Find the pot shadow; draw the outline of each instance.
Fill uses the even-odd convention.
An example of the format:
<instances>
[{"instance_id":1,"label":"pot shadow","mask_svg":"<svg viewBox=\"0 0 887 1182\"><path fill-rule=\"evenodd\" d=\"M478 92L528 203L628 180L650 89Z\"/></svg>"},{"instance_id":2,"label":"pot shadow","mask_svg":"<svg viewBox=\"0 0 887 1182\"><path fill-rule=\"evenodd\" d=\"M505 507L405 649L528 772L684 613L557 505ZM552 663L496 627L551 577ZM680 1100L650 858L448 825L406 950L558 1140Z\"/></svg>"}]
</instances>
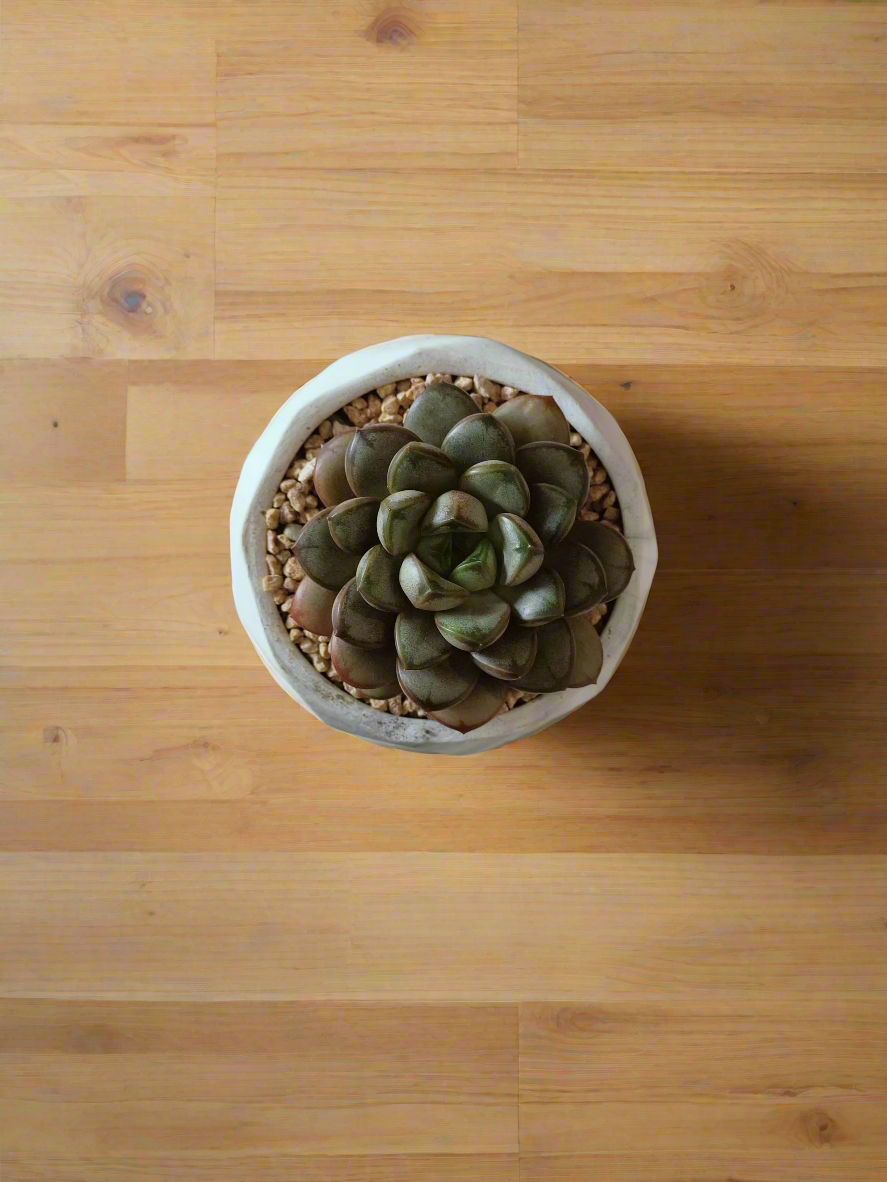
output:
<instances>
[{"instance_id":1,"label":"pot shadow","mask_svg":"<svg viewBox=\"0 0 887 1182\"><path fill-rule=\"evenodd\" d=\"M620 420L644 470L659 541L659 566L642 623L626 658L604 693L566 720L519 747L516 755L541 766L540 782L576 809L655 812L664 819L693 815L696 837L680 840L706 850L717 831L720 848L732 849L725 814L738 849L805 848L803 824L792 839L784 823L768 836L765 825L743 829L738 817L794 814L842 819L829 838L818 833L816 849L851 848L850 813L857 853L869 818L880 808L887 757L883 736L887 720L883 609L887 537L871 528L883 520L882 494L874 478L857 469L838 471L787 431L762 443L749 435L691 434L620 408Z\"/></svg>"}]
</instances>

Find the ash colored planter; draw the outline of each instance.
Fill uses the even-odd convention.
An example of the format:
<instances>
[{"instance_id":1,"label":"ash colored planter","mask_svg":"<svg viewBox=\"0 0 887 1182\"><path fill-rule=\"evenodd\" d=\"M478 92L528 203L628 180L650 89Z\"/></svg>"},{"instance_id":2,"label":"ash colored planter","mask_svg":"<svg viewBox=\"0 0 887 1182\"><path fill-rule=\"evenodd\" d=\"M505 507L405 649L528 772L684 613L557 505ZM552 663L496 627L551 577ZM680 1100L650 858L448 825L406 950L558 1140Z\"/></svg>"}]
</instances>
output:
<instances>
[{"instance_id":1,"label":"ash colored planter","mask_svg":"<svg viewBox=\"0 0 887 1182\"><path fill-rule=\"evenodd\" d=\"M641 471L626 438L611 414L575 382L548 364L501 343L480 337L426 335L401 338L375 345L339 359L297 391L281 406L250 452L243 467L233 501L230 522L233 592L238 615L259 655L278 684L302 706L331 727L384 746L435 754L477 754L534 734L554 724L600 693L606 686L626 652L642 615L657 563L657 547L653 521ZM605 659L596 685L542 696L464 735L429 719L399 717L375 711L345 693L312 667L290 642L278 610L260 584L265 570L265 526L261 511L268 506L295 453L318 424L352 400L386 383L430 372L480 374L528 393L553 396L572 426L583 435L604 464L618 496L625 531L637 566L631 581L612 609L602 635Z\"/></svg>"}]
</instances>

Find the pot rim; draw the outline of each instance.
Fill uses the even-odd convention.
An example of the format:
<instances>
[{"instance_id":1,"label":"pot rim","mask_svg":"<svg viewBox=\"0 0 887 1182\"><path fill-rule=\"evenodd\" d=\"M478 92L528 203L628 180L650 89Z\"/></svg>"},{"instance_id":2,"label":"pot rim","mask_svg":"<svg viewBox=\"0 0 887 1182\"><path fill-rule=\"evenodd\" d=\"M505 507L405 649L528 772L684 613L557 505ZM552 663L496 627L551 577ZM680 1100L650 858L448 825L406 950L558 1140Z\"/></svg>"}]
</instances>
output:
<instances>
[{"instance_id":1,"label":"pot rim","mask_svg":"<svg viewBox=\"0 0 887 1182\"><path fill-rule=\"evenodd\" d=\"M257 653L277 683L304 708L331 727L386 747L436 754L476 754L534 734L554 724L603 691L626 652L639 623L657 564L658 553L652 515L640 467L622 430L610 412L566 374L547 363L497 341L481 337L427 334L403 337L370 346L338 359L293 393L276 412L246 458L233 499L230 520L232 583L236 611ZM387 383L430 372L477 373L526 392L553 396L571 424L590 444L606 468L619 499L625 535L631 544L636 568L629 586L616 601L602 633L605 657L599 680L593 686L540 696L464 735L432 720L385 714L350 696L314 668L292 644L272 597L262 590L266 529L262 516L299 447L323 420L357 397Z\"/></svg>"}]
</instances>

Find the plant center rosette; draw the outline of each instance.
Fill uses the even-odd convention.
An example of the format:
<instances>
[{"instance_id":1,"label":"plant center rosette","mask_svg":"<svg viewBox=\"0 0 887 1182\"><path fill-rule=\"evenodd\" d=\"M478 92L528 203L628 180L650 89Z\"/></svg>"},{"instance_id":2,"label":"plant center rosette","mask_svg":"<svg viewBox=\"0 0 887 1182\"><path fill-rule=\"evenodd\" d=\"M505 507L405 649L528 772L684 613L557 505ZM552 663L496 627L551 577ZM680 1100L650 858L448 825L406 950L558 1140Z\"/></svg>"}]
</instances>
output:
<instances>
[{"instance_id":1,"label":"plant center rosette","mask_svg":"<svg viewBox=\"0 0 887 1182\"><path fill-rule=\"evenodd\" d=\"M412 404L402 424L375 422L326 443L317 456L314 483L325 508L302 528L294 549L305 573L288 612L298 624L319 632L318 623L330 624L330 659L343 681L377 700L402 692L439 722L464 732L483 725L498 713L510 689L547 694L594 683L603 663L602 643L588 613L622 593L634 569L630 548L620 533L603 522L576 519L589 491L589 473L583 456L569 445L570 427L553 399L524 394L485 414L462 389L442 381L429 385Z\"/></svg>"}]
</instances>

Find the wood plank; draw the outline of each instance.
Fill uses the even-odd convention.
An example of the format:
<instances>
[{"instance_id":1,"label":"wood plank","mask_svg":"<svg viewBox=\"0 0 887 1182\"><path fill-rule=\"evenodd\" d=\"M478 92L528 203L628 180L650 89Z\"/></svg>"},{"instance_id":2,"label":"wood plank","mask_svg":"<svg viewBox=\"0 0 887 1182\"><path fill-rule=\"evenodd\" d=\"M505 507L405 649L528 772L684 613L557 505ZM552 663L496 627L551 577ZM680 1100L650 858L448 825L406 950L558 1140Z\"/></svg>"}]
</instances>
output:
<instances>
[{"instance_id":1,"label":"wood plank","mask_svg":"<svg viewBox=\"0 0 887 1182\"><path fill-rule=\"evenodd\" d=\"M88 2L74 8L51 1L46 7L46 20L34 21L32 7L20 0L3 6L0 58L5 84L0 101L0 123L183 125L210 124L215 118L215 48L211 35L195 36L193 25L187 37L179 22L168 20L176 5L163 4L165 20L150 27L130 4Z\"/></svg>"},{"instance_id":2,"label":"wood plank","mask_svg":"<svg viewBox=\"0 0 887 1182\"><path fill-rule=\"evenodd\" d=\"M251 447L280 405L297 389L324 368L324 363L301 360L265 363L201 362L134 362L128 370L128 398L127 475L130 481L200 481L211 495L222 486L232 494L241 467ZM201 446L208 433L212 435L213 447ZM227 504L222 516L209 515L220 523L228 512Z\"/></svg>"},{"instance_id":3,"label":"wood plank","mask_svg":"<svg viewBox=\"0 0 887 1182\"><path fill-rule=\"evenodd\" d=\"M697 8L690 22L677 7L651 5L643 11L633 7L560 5L524 0L521 10L521 162L531 167L749 171L767 171L780 174L880 169L887 145L882 124L874 113L885 103L881 41L887 28L882 11L869 6L808 7L801 21L793 8L770 5L730 10Z\"/></svg>"},{"instance_id":4,"label":"wood plank","mask_svg":"<svg viewBox=\"0 0 887 1182\"><path fill-rule=\"evenodd\" d=\"M879 1003L855 1002L785 1006L775 999L761 1003L733 1005L715 1001L692 1007L658 1003L563 1007L531 1002L521 1007L521 1100L531 1138L533 1125L545 1123L544 1108L583 1106L604 1108L611 1103L637 1106L638 1116L655 1105L731 1103L751 1117L753 1108L777 1115L780 1108L792 1113L805 1106L872 1102L887 1099L887 1033Z\"/></svg>"},{"instance_id":5,"label":"wood plank","mask_svg":"<svg viewBox=\"0 0 887 1182\"><path fill-rule=\"evenodd\" d=\"M875 1182L883 1175L885 1159L882 1154L843 1146L840 1154L813 1152L805 1148L780 1149L770 1146L762 1150L695 1152L659 1152L620 1154L527 1157L521 1159L521 1182L585 1182L598 1176L605 1176L608 1182L714 1182L753 1180L757 1182L838 1182Z\"/></svg>"},{"instance_id":6,"label":"wood plank","mask_svg":"<svg viewBox=\"0 0 887 1182\"><path fill-rule=\"evenodd\" d=\"M301 1182L414 1182L419 1177L425 1182L519 1182L519 1163L517 1155L442 1155L411 1154L360 1156L308 1156L276 1152L272 1155L228 1155L200 1160L151 1152L145 1155L107 1156L60 1160L37 1156L4 1155L5 1182L59 1182L72 1176L89 1178L91 1182L241 1182L246 1176L252 1182L291 1182L295 1177Z\"/></svg>"},{"instance_id":7,"label":"wood plank","mask_svg":"<svg viewBox=\"0 0 887 1182\"><path fill-rule=\"evenodd\" d=\"M363 855L187 854L0 854L0 938L8 956L1 990L5 997L112 1000L264 1000L514 1001L542 997L552 1000L746 1000L751 998L877 1000L887 987L883 914L884 857L643 856L367 854ZM861 1114L860 1135L881 1148L876 1124ZM688 1146L661 1133L652 1146L677 1151ZM82 898L90 899L88 924L82 921Z\"/></svg>"},{"instance_id":8,"label":"wood plank","mask_svg":"<svg viewBox=\"0 0 887 1182\"><path fill-rule=\"evenodd\" d=\"M0 468L4 481L31 482L30 505L45 499L49 483L106 481L112 489L125 475L126 397L126 366L120 362L64 361L0 361ZM0 517L0 531L11 528L17 532L9 550L5 539L0 551L5 554L33 547L35 519L16 490L20 485L8 485L15 503L10 505L0 488L4 509ZM71 534L72 550L79 544Z\"/></svg>"},{"instance_id":9,"label":"wood plank","mask_svg":"<svg viewBox=\"0 0 887 1182\"><path fill-rule=\"evenodd\" d=\"M218 50L219 173L273 174L282 169L364 166L413 169L446 166L474 170L517 163L517 0L495 0L480 7L461 0L430 0L419 7L392 6L380 9L363 3L286 5L276 9L272 35L257 22L252 30L241 25L234 38L220 36Z\"/></svg>"},{"instance_id":10,"label":"wood plank","mask_svg":"<svg viewBox=\"0 0 887 1182\"><path fill-rule=\"evenodd\" d=\"M326 172L271 183L235 178L224 184L219 198L218 354L231 359L331 355L403 332L433 330L444 316L453 330L493 335L566 364L874 365L882 363L885 275L880 199L870 180L828 181L834 202L824 223L815 211L822 198L807 179L781 181L769 197L758 196L765 180L704 178L694 187L684 179L664 180L661 187L636 172L615 177L550 173L488 173L484 186L465 186L462 172L407 173L392 188L388 172ZM445 229L458 233L465 250L454 256ZM562 210L553 226L550 210Z\"/></svg>"},{"instance_id":11,"label":"wood plank","mask_svg":"<svg viewBox=\"0 0 887 1182\"><path fill-rule=\"evenodd\" d=\"M99 122L92 126L58 123L0 124L0 197L152 196L185 194L215 196L215 130L208 126L167 126L147 130L144 125L108 127Z\"/></svg>"},{"instance_id":12,"label":"wood plank","mask_svg":"<svg viewBox=\"0 0 887 1182\"><path fill-rule=\"evenodd\" d=\"M167 199L96 197L70 198L4 199L0 207L8 238L0 287L0 357L193 357L213 355L213 200L187 196Z\"/></svg>"},{"instance_id":13,"label":"wood plank","mask_svg":"<svg viewBox=\"0 0 887 1182\"><path fill-rule=\"evenodd\" d=\"M335 768L329 768L329 731L293 704L257 666L107 666L5 670L2 697L6 839L14 848L277 849L435 849L620 852L842 852L854 841L874 853L883 839L885 669L882 658L734 657L713 653L683 657L680 680L667 659L630 657L604 695L551 731L525 741L517 751L477 756L478 780L468 795L446 756L423 760L421 793L414 788L412 756L377 750L338 734ZM138 826L140 809L101 809L98 802L143 802L157 828ZM52 814L53 824L35 831L45 800L71 802ZM200 822L192 831L175 827L186 815ZM160 802L188 802L180 814ZM237 801L222 810L195 805ZM31 802L31 809L16 810L14 801Z\"/></svg>"},{"instance_id":14,"label":"wood plank","mask_svg":"<svg viewBox=\"0 0 887 1182\"><path fill-rule=\"evenodd\" d=\"M511 1153L517 1150L517 1015L514 1007L337 1005L324 1003L185 1005L16 1002L4 1017L0 1060L18 1081L15 1095L6 1088L7 1144L12 1153L53 1158L175 1154L201 1162L212 1155L268 1154L311 1155Z\"/></svg>"}]
</instances>

